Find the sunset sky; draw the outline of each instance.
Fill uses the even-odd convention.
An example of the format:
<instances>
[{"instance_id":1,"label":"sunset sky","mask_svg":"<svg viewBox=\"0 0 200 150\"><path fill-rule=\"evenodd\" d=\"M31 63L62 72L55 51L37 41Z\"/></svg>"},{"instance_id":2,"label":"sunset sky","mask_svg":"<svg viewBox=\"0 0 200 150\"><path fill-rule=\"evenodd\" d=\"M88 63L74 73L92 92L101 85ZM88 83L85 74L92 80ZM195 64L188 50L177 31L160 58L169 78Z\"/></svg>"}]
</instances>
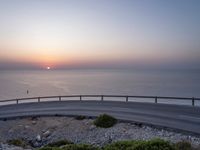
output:
<instances>
[{"instance_id":1,"label":"sunset sky","mask_svg":"<svg viewBox=\"0 0 200 150\"><path fill-rule=\"evenodd\" d=\"M200 0L103 0L0 0L0 69L33 68L44 68L48 66L55 68L117 68L136 67L155 68L160 67L192 69L200 69Z\"/></svg>"}]
</instances>

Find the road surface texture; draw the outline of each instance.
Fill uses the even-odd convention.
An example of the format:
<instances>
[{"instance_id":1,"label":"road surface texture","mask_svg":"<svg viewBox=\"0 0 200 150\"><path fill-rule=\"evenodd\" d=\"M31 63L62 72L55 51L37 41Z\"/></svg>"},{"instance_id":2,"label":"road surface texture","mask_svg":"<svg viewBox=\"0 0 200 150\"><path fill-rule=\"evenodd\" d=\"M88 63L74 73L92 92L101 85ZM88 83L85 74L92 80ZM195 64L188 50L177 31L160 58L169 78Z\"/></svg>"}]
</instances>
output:
<instances>
[{"instance_id":1,"label":"road surface texture","mask_svg":"<svg viewBox=\"0 0 200 150\"><path fill-rule=\"evenodd\" d=\"M184 106L177 105L159 104L148 103L128 102L106 101L63 101L59 102L49 102L29 103L8 105L4 106L0 106L0 119L6 119L18 117L31 116L42 116L61 115L65 115L69 116L78 115L92 116L95 117L100 114L105 113L113 116L121 120L129 121L138 122L151 125L155 125L159 127L163 127L190 132L200 135L200 107Z\"/></svg>"}]
</instances>

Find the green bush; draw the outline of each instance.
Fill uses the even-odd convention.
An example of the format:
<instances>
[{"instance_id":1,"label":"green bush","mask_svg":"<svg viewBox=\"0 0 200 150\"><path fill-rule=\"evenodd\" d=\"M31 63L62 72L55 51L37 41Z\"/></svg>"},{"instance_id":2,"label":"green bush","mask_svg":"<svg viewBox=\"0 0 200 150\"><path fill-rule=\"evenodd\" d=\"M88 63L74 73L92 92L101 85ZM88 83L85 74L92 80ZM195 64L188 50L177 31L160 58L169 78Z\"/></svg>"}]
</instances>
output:
<instances>
[{"instance_id":1,"label":"green bush","mask_svg":"<svg viewBox=\"0 0 200 150\"><path fill-rule=\"evenodd\" d=\"M56 142L50 146L41 148L38 150L194 150L196 149L192 148L191 144L185 141L179 142L175 144L171 144L170 142L159 139L152 139L154 140L144 141L140 140L130 141L121 141L110 144L107 145L101 148L95 147L91 145L83 144L71 144L70 142L61 144L55 144ZM60 141L56 143L62 143Z\"/></svg>"},{"instance_id":2,"label":"green bush","mask_svg":"<svg viewBox=\"0 0 200 150\"><path fill-rule=\"evenodd\" d=\"M125 150L129 148L137 142L139 141L120 141L118 142L112 143L108 145L107 145L102 149L109 150Z\"/></svg>"},{"instance_id":3,"label":"green bush","mask_svg":"<svg viewBox=\"0 0 200 150\"><path fill-rule=\"evenodd\" d=\"M37 150L100 150L100 149L91 145L83 144L68 144L64 146L63 146L59 148L60 147L44 147Z\"/></svg>"},{"instance_id":4,"label":"green bush","mask_svg":"<svg viewBox=\"0 0 200 150\"><path fill-rule=\"evenodd\" d=\"M63 150L61 148L55 147L44 147L42 148L37 149L39 150Z\"/></svg>"},{"instance_id":5,"label":"green bush","mask_svg":"<svg viewBox=\"0 0 200 150\"><path fill-rule=\"evenodd\" d=\"M192 150L192 147L190 143L186 141L179 141L181 142L177 142L175 145L175 149L178 150Z\"/></svg>"},{"instance_id":6,"label":"green bush","mask_svg":"<svg viewBox=\"0 0 200 150\"><path fill-rule=\"evenodd\" d=\"M105 150L175 150L173 146L168 142L163 140L157 139L152 139L154 140L146 141L122 141L111 144L108 145L103 148Z\"/></svg>"},{"instance_id":7,"label":"green bush","mask_svg":"<svg viewBox=\"0 0 200 150\"><path fill-rule=\"evenodd\" d=\"M108 128L111 127L117 123L117 119L116 119L113 117L106 114L103 114L101 115L94 120L94 124L98 127Z\"/></svg>"},{"instance_id":8,"label":"green bush","mask_svg":"<svg viewBox=\"0 0 200 150\"><path fill-rule=\"evenodd\" d=\"M152 139L154 140L147 141L145 145L146 147L145 148L149 150L174 150L174 148L172 144L170 142L159 139Z\"/></svg>"},{"instance_id":9,"label":"green bush","mask_svg":"<svg viewBox=\"0 0 200 150\"><path fill-rule=\"evenodd\" d=\"M53 142L46 145L46 147L59 147L64 145L73 144L73 142L66 140L61 140L59 141Z\"/></svg>"},{"instance_id":10,"label":"green bush","mask_svg":"<svg viewBox=\"0 0 200 150\"><path fill-rule=\"evenodd\" d=\"M78 120L83 120L87 117L80 115L78 116L76 116L75 119Z\"/></svg>"},{"instance_id":11,"label":"green bush","mask_svg":"<svg viewBox=\"0 0 200 150\"><path fill-rule=\"evenodd\" d=\"M83 144L70 144L65 146L61 149L64 150L100 150L98 148L91 145Z\"/></svg>"},{"instance_id":12,"label":"green bush","mask_svg":"<svg viewBox=\"0 0 200 150\"><path fill-rule=\"evenodd\" d=\"M27 143L22 139L13 139L8 141L7 140L8 144L17 146L25 148L27 145Z\"/></svg>"}]
</instances>

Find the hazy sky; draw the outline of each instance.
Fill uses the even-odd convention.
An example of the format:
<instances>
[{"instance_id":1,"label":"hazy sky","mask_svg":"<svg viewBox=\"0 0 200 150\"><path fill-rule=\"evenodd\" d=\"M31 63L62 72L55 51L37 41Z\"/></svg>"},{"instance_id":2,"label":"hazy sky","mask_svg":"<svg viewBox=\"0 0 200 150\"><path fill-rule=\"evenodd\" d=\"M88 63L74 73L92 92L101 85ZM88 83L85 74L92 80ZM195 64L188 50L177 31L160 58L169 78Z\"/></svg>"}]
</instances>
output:
<instances>
[{"instance_id":1,"label":"hazy sky","mask_svg":"<svg viewBox=\"0 0 200 150\"><path fill-rule=\"evenodd\" d=\"M184 68L188 69L192 68L200 69L200 0L105 0L0 0L0 68L42 68L48 66L56 68L91 67L111 67L115 68L120 67L170 67Z\"/></svg>"}]
</instances>

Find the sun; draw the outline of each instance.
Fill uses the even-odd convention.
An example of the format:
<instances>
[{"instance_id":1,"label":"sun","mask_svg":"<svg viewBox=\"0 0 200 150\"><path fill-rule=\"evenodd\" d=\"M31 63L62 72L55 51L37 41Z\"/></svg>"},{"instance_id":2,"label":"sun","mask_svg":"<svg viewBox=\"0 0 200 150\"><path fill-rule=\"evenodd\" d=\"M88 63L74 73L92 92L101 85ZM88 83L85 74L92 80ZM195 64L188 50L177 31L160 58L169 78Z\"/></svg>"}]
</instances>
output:
<instances>
[{"instance_id":1,"label":"sun","mask_svg":"<svg viewBox=\"0 0 200 150\"><path fill-rule=\"evenodd\" d=\"M46 69L49 70L52 68L48 66L47 65Z\"/></svg>"}]
</instances>

